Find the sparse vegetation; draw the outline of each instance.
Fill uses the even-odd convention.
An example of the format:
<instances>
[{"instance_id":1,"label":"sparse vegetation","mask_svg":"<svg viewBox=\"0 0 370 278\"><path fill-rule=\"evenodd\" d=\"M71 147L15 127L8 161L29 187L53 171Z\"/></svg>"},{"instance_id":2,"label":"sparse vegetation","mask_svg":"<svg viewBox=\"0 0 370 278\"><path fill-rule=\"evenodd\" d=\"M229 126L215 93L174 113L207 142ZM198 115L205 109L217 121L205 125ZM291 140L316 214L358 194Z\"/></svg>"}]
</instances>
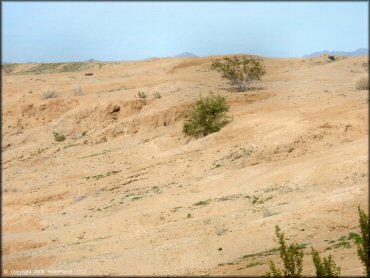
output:
<instances>
[{"instance_id":1,"label":"sparse vegetation","mask_svg":"<svg viewBox=\"0 0 370 278\"><path fill-rule=\"evenodd\" d=\"M89 176L83 177L87 180L93 179L97 180L113 175L118 173L122 171L120 170L116 170L118 171L112 171L108 172L105 174L101 174L93 176Z\"/></svg>"},{"instance_id":2,"label":"sparse vegetation","mask_svg":"<svg viewBox=\"0 0 370 278\"><path fill-rule=\"evenodd\" d=\"M150 139L146 138L148 139L142 139L139 144L141 144L146 143L150 141Z\"/></svg>"},{"instance_id":3,"label":"sparse vegetation","mask_svg":"<svg viewBox=\"0 0 370 278\"><path fill-rule=\"evenodd\" d=\"M362 241L362 238L358 233L352 232L350 232L348 238L350 240L354 240L356 244L360 244L364 241Z\"/></svg>"},{"instance_id":4,"label":"sparse vegetation","mask_svg":"<svg viewBox=\"0 0 370 278\"><path fill-rule=\"evenodd\" d=\"M367 76L362 76L357 79L355 84L356 88L356 89L361 90L369 90L369 85L368 76L366 75Z\"/></svg>"},{"instance_id":5,"label":"sparse vegetation","mask_svg":"<svg viewBox=\"0 0 370 278\"><path fill-rule=\"evenodd\" d=\"M156 99L162 98L161 97L160 93L156 91L155 93L154 91L153 97Z\"/></svg>"},{"instance_id":6,"label":"sparse vegetation","mask_svg":"<svg viewBox=\"0 0 370 278\"><path fill-rule=\"evenodd\" d=\"M317 277L338 277L340 273L340 267L336 266L335 262L333 260L331 255L327 256L329 257L324 257L322 262L320 255L315 249L314 250L311 246L312 253L311 251L313 261L315 268Z\"/></svg>"},{"instance_id":7,"label":"sparse vegetation","mask_svg":"<svg viewBox=\"0 0 370 278\"><path fill-rule=\"evenodd\" d=\"M254 261L252 262L247 265L246 264L246 268L251 268L259 265L263 265L264 263L258 261Z\"/></svg>"},{"instance_id":8,"label":"sparse vegetation","mask_svg":"<svg viewBox=\"0 0 370 278\"><path fill-rule=\"evenodd\" d=\"M275 248L261 252L249 254L245 255L239 258L242 259L251 258L263 256L268 256L276 253L279 250L276 248Z\"/></svg>"},{"instance_id":9,"label":"sparse vegetation","mask_svg":"<svg viewBox=\"0 0 370 278\"><path fill-rule=\"evenodd\" d=\"M145 99L147 96L145 92L139 91L138 93L138 97L141 98Z\"/></svg>"},{"instance_id":10,"label":"sparse vegetation","mask_svg":"<svg viewBox=\"0 0 370 278\"><path fill-rule=\"evenodd\" d=\"M270 217L278 214L280 213L274 213L270 211L267 209L266 208L263 214L263 217Z\"/></svg>"},{"instance_id":11,"label":"sparse vegetation","mask_svg":"<svg viewBox=\"0 0 370 278\"><path fill-rule=\"evenodd\" d=\"M225 226L226 225L220 225L222 226L217 226L215 227L216 231L216 234L219 236L221 236L225 234L228 230Z\"/></svg>"},{"instance_id":12,"label":"sparse vegetation","mask_svg":"<svg viewBox=\"0 0 370 278\"><path fill-rule=\"evenodd\" d=\"M265 73L264 67L261 61L253 58L249 58L243 57L239 58L235 56L232 58L224 57L223 60L217 60L212 62L211 69L221 72L223 77L231 81L232 84L240 91L244 91L248 89L252 82L260 80Z\"/></svg>"},{"instance_id":13,"label":"sparse vegetation","mask_svg":"<svg viewBox=\"0 0 370 278\"><path fill-rule=\"evenodd\" d=\"M347 235L349 236L342 235L339 239L335 240L327 240L329 244L332 244L330 246L325 249L325 250L329 250L341 248L351 248L351 244L350 241L352 240L354 241L356 245L361 245L363 242L362 236L357 233L353 232L351 232Z\"/></svg>"},{"instance_id":14,"label":"sparse vegetation","mask_svg":"<svg viewBox=\"0 0 370 278\"><path fill-rule=\"evenodd\" d=\"M32 67L24 71L20 71L23 73L40 74L47 73L68 72L73 72L78 71L92 67L88 64L90 63L82 62L70 62L68 63L39 63Z\"/></svg>"},{"instance_id":15,"label":"sparse vegetation","mask_svg":"<svg viewBox=\"0 0 370 278\"><path fill-rule=\"evenodd\" d=\"M78 144L74 144L70 143L68 144L63 147L64 149L76 146L78 146Z\"/></svg>"},{"instance_id":16,"label":"sparse vegetation","mask_svg":"<svg viewBox=\"0 0 370 278\"><path fill-rule=\"evenodd\" d=\"M25 71L24 72L24 73L28 73L39 74L44 73L57 72L57 70L62 63L40 63Z\"/></svg>"},{"instance_id":17,"label":"sparse vegetation","mask_svg":"<svg viewBox=\"0 0 370 278\"><path fill-rule=\"evenodd\" d=\"M66 139L65 135L61 132L53 132L54 136L54 139L58 142L64 141Z\"/></svg>"},{"instance_id":18,"label":"sparse vegetation","mask_svg":"<svg viewBox=\"0 0 370 278\"><path fill-rule=\"evenodd\" d=\"M59 72L69 72L78 71L89 68L90 66L85 62L69 62L71 63L66 63L61 66L59 70L61 71Z\"/></svg>"},{"instance_id":19,"label":"sparse vegetation","mask_svg":"<svg viewBox=\"0 0 370 278\"><path fill-rule=\"evenodd\" d=\"M43 92L42 97L43 100L53 98L57 98L59 95L57 91L53 89L49 89L49 88L47 89Z\"/></svg>"},{"instance_id":20,"label":"sparse vegetation","mask_svg":"<svg viewBox=\"0 0 370 278\"><path fill-rule=\"evenodd\" d=\"M84 93L81 87L79 86L77 86L73 88L74 95L76 96L80 96L84 95Z\"/></svg>"},{"instance_id":21,"label":"sparse vegetation","mask_svg":"<svg viewBox=\"0 0 370 278\"><path fill-rule=\"evenodd\" d=\"M194 204L192 205L197 206L205 206L209 204L209 200L205 201L201 201Z\"/></svg>"},{"instance_id":22,"label":"sparse vegetation","mask_svg":"<svg viewBox=\"0 0 370 278\"><path fill-rule=\"evenodd\" d=\"M82 157L78 157L78 159L81 159L88 158L100 155L103 155L110 152L115 151L113 150L106 150L100 153L94 153L94 154Z\"/></svg>"},{"instance_id":23,"label":"sparse vegetation","mask_svg":"<svg viewBox=\"0 0 370 278\"><path fill-rule=\"evenodd\" d=\"M200 98L186 113L186 120L183 127L183 131L186 135L191 136L197 137L206 136L210 134L218 131L228 123L229 119L226 114L229 110L229 107L226 103L225 98L219 95L215 95L211 92L208 96L204 98Z\"/></svg>"},{"instance_id":24,"label":"sparse vegetation","mask_svg":"<svg viewBox=\"0 0 370 278\"><path fill-rule=\"evenodd\" d=\"M333 244L325 249L325 250L329 250L341 248L351 248L351 245L348 238L344 235L337 240L337 242L334 240L329 241L330 244Z\"/></svg>"},{"instance_id":25,"label":"sparse vegetation","mask_svg":"<svg viewBox=\"0 0 370 278\"><path fill-rule=\"evenodd\" d=\"M173 214L174 213L175 213L180 209L183 207L179 206L172 209Z\"/></svg>"}]
</instances>

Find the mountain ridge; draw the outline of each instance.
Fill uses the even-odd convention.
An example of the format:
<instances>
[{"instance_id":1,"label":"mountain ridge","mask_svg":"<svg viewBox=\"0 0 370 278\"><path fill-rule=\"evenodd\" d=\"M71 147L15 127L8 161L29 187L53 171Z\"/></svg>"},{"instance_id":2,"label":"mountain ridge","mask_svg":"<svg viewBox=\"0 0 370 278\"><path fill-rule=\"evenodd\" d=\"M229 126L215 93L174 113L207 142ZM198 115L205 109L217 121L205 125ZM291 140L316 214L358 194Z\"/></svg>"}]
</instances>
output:
<instances>
[{"instance_id":1,"label":"mountain ridge","mask_svg":"<svg viewBox=\"0 0 370 278\"><path fill-rule=\"evenodd\" d=\"M312 54L305 55L301 57L305 58L312 58L320 56L325 54L337 56L357 56L368 55L369 51L367 48L358 48L358 49L351 52L341 51L337 51L333 50L333 51L326 50L310 53Z\"/></svg>"}]
</instances>

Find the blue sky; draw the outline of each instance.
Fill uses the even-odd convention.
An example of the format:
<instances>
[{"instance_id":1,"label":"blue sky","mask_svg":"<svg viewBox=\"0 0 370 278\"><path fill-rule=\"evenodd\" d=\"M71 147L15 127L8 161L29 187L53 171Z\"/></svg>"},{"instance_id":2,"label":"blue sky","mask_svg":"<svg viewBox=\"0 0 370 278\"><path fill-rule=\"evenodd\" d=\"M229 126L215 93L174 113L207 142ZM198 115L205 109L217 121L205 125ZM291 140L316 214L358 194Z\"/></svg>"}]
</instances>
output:
<instances>
[{"instance_id":1,"label":"blue sky","mask_svg":"<svg viewBox=\"0 0 370 278\"><path fill-rule=\"evenodd\" d=\"M135 60L155 56L160 57L176 55L183 52L190 52L202 56L243 53L274 57L297 57L314 52L324 50L352 51L358 48L368 48L368 2L252 2L223 2L48 2L3 2L2 18L3 22L3 62L27 62L31 61L42 62L79 61L91 58L104 61L115 60Z\"/></svg>"}]
</instances>

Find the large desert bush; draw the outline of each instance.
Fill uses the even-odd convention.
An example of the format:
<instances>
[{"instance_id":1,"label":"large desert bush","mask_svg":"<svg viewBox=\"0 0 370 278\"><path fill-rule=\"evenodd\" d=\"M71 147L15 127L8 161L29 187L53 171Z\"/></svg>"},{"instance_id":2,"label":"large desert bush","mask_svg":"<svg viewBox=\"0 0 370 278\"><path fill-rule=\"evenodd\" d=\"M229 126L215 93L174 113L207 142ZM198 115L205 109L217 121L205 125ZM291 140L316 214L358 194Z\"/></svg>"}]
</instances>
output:
<instances>
[{"instance_id":1,"label":"large desert bush","mask_svg":"<svg viewBox=\"0 0 370 278\"><path fill-rule=\"evenodd\" d=\"M368 76L362 76L357 79L355 84L356 88L356 89L361 90L369 90L369 85Z\"/></svg>"},{"instance_id":2,"label":"large desert bush","mask_svg":"<svg viewBox=\"0 0 370 278\"><path fill-rule=\"evenodd\" d=\"M225 98L219 95L215 95L211 92L207 97L203 98L202 97L193 104L186 113L186 119L183 128L183 132L187 135L197 137L206 136L211 133L219 131L222 127L226 125L229 121L227 114L229 107L226 103Z\"/></svg>"},{"instance_id":3,"label":"large desert bush","mask_svg":"<svg viewBox=\"0 0 370 278\"><path fill-rule=\"evenodd\" d=\"M239 58L235 56L232 58L224 57L223 60L219 60L213 61L211 65L211 69L221 72L223 77L231 81L232 84L240 91L244 91L248 89L252 82L259 81L264 74L265 74L265 70L261 60L250 58L243 57Z\"/></svg>"},{"instance_id":4,"label":"large desert bush","mask_svg":"<svg viewBox=\"0 0 370 278\"><path fill-rule=\"evenodd\" d=\"M59 95L57 91L53 89L49 89L49 88L45 90L42 95L42 99L44 99L57 98Z\"/></svg>"}]
</instances>

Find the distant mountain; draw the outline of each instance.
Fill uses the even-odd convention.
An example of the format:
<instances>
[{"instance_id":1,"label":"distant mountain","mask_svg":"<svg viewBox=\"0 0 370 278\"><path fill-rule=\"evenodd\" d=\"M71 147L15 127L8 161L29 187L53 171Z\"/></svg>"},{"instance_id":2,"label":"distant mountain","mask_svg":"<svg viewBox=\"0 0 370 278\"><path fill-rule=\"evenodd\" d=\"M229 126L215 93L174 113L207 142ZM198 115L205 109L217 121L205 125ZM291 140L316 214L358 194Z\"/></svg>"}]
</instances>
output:
<instances>
[{"instance_id":1,"label":"distant mountain","mask_svg":"<svg viewBox=\"0 0 370 278\"><path fill-rule=\"evenodd\" d=\"M330 51L326 50L318 52L315 52L308 55L305 55L302 57L307 58L312 58L320 56L326 54L336 56L358 56L367 55L369 54L369 50L365 48L360 48L356 50L351 52L337 51Z\"/></svg>"},{"instance_id":2,"label":"distant mountain","mask_svg":"<svg viewBox=\"0 0 370 278\"><path fill-rule=\"evenodd\" d=\"M143 59L146 60L151 60L165 58L196 58L200 57L192 53L188 52L184 52L184 53L179 54L175 56L164 56L166 57L162 56L162 57L153 56Z\"/></svg>"},{"instance_id":3,"label":"distant mountain","mask_svg":"<svg viewBox=\"0 0 370 278\"><path fill-rule=\"evenodd\" d=\"M173 57L176 58L197 58L198 56L192 53L186 52L179 54Z\"/></svg>"},{"instance_id":4,"label":"distant mountain","mask_svg":"<svg viewBox=\"0 0 370 278\"><path fill-rule=\"evenodd\" d=\"M154 56L152 56L147 58L144 60L149 60L158 59L158 57Z\"/></svg>"}]
</instances>

